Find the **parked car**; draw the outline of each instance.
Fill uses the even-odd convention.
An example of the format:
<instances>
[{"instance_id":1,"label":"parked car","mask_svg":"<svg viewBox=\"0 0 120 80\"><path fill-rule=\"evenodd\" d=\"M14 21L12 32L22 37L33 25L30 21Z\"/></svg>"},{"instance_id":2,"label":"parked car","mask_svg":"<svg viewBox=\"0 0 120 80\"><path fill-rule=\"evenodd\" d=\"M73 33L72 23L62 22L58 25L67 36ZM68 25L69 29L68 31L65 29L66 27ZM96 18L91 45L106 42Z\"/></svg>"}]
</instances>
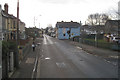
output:
<instances>
[{"instance_id":1,"label":"parked car","mask_svg":"<svg viewBox=\"0 0 120 80\"><path fill-rule=\"evenodd\" d=\"M112 40L120 44L120 38L118 37L117 37Z\"/></svg>"}]
</instances>

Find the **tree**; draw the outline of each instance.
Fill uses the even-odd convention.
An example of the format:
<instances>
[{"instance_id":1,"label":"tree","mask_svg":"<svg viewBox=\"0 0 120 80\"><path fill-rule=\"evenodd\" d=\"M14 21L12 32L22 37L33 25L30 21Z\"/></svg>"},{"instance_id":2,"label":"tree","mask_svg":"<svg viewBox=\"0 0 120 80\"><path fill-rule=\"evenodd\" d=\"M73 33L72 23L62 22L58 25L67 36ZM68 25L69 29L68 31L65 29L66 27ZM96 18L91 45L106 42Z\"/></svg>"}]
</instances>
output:
<instances>
[{"instance_id":1,"label":"tree","mask_svg":"<svg viewBox=\"0 0 120 80\"><path fill-rule=\"evenodd\" d=\"M88 20L89 24L93 25L93 19L94 19L92 14L91 13L88 17Z\"/></svg>"},{"instance_id":2,"label":"tree","mask_svg":"<svg viewBox=\"0 0 120 80\"><path fill-rule=\"evenodd\" d=\"M96 13L95 14L91 14L89 15L87 20L89 25L104 25L108 19L109 20L110 20L109 16L107 14L101 13L103 14Z\"/></svg>"}]
</instances>

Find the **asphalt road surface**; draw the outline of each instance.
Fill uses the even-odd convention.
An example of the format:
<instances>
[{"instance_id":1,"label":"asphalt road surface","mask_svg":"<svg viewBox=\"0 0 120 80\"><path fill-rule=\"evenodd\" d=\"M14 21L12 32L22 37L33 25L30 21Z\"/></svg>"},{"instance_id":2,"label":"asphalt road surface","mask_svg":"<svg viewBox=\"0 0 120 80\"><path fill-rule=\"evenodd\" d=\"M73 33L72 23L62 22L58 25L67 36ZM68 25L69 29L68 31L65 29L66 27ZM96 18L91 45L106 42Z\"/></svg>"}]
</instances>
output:
<instances>
[{"instance_id":1,"label":"asphalt road surface","mask_svg":"<svg viewBox=\"0 0 120 80\"><path fill-rule=\"evenodd\" d=\"M50 37L46 35L44 35L43 43L41 45L40 57L39 56L37 70L37 74L36 78L117 78L118 76L118 71L117 66L114 66L114 65L107 62L100 58L88 53L84 51L79 47L71 45L72 44L67 43L63 40L59 40L55 38Z\"/></svg>"}]
</instances>

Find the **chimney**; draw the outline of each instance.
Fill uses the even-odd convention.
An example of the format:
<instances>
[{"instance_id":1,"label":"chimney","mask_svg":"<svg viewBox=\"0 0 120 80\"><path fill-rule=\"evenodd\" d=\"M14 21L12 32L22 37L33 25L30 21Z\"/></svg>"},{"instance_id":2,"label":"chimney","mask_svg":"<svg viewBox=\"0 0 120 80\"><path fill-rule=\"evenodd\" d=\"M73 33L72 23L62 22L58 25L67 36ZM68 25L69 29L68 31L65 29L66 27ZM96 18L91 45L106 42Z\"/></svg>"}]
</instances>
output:
<instances>
[{"instance_id":1,"label":"chimney","mask_svg":"<svg viewBox=\"0 0 120 80\"><path fill-rule=\"evenodd\" d=\"M80 25L82 25L81 21L80 20Z\"/></svg>"},{"instance_id":2,"label":"chimney","mask_svg":"<svg viewBox=\"0 0 120 80\"><path fill-rule=\"evenodd\" d=\"M5 13L9 14L8 13L8 4L6 2L4 6Z\"/></svg>"}]
</instances>

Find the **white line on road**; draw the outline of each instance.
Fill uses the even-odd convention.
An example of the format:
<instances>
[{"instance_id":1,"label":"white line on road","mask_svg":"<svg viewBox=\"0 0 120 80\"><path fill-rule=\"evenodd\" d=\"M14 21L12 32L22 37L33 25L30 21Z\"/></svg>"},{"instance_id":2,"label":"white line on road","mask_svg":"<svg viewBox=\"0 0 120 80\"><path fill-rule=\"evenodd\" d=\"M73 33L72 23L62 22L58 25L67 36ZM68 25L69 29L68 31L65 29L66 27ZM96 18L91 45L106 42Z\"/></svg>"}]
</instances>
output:
<instances>
[{"instance_id":1,"label":"white line on road","mask_svg":"<svg viewBox=\"0 0 120 80\"><path fill-rule=\"evenodd\" d=\"M36 57L35 63L32 74L32 78L34 78L34 76L37 64L38 60L38 57Z\"/></svg>"},{"instance_id":2,"label":"white line on road","mask_svg":"<svg viewBox=\"0 0 120 80\"><path fill-rule=\"evenodd\" d=\"M118 64L114 63L113 63L105 59L103 60L105 61L112 64L116 66Z\"/></svg>"},{"instance_id":3,"label":"white line on road","mask_svg":"<svg viewBox=\"0 0 120 80\"><path fill-rule=\"evenodd\" d=\"M53 44L52 40L49 38L48 39L49 44Z\"/></svg>"},{"instance_id":4,"label":"white line on road","mask_svg":"<svg viewBox=\"0 0 120 80\"><path fill-rule=\"evenodd\" d=\"M47 36L44 36L44 40L43 43L46 44L47 44L47 41L45 37Z\"/></svg>"},{"instance_id":5,"label":"white line on road","mask_svg":"<svg viewBox=\"0 0 120 80\"><path fill-rule=\"evenodd\" d=\"M63 62L61 63L56 62L56 65L60 68L65 68L66 66L67 65Z\"/></svg>"},{"instance_id":6,"label":"white line on road","mask_svg":"<svg viewBox=\"0 0 120 80\"><path fill-rule=\"evenodd\" d=\"M44 59L48 60L51 58L47 57Z\"/></svg>"},{"instance_id":7,"label":"white line on road","mask_svg":"<svg viewBox=\"0 0 120 80\"><path fill-rule=\"evenodd\" d=\"M36 78L40 78L40 57L38 60L38 64L37 68L38 66L37 70L37 74Z\"/></svg>"},{"instance_id":8,"label":"white line on road","mask_svg":"<svg viewBox=\"0 0 120 80\"><path fill-rule=\"evenodd\" d=\"M36 59L34 67L33 72L36 70L37 60L38 59Z\"/></svg>"},{"instance_id":9,"label":"white line on road","mask_svg":"<svg viewBox=\"0 0 120 80\"><path fill-rule=\"evenodd\" d=\"M77 46L78 49L83 49L81 48Z\"/></svg>"}]
</instances>

